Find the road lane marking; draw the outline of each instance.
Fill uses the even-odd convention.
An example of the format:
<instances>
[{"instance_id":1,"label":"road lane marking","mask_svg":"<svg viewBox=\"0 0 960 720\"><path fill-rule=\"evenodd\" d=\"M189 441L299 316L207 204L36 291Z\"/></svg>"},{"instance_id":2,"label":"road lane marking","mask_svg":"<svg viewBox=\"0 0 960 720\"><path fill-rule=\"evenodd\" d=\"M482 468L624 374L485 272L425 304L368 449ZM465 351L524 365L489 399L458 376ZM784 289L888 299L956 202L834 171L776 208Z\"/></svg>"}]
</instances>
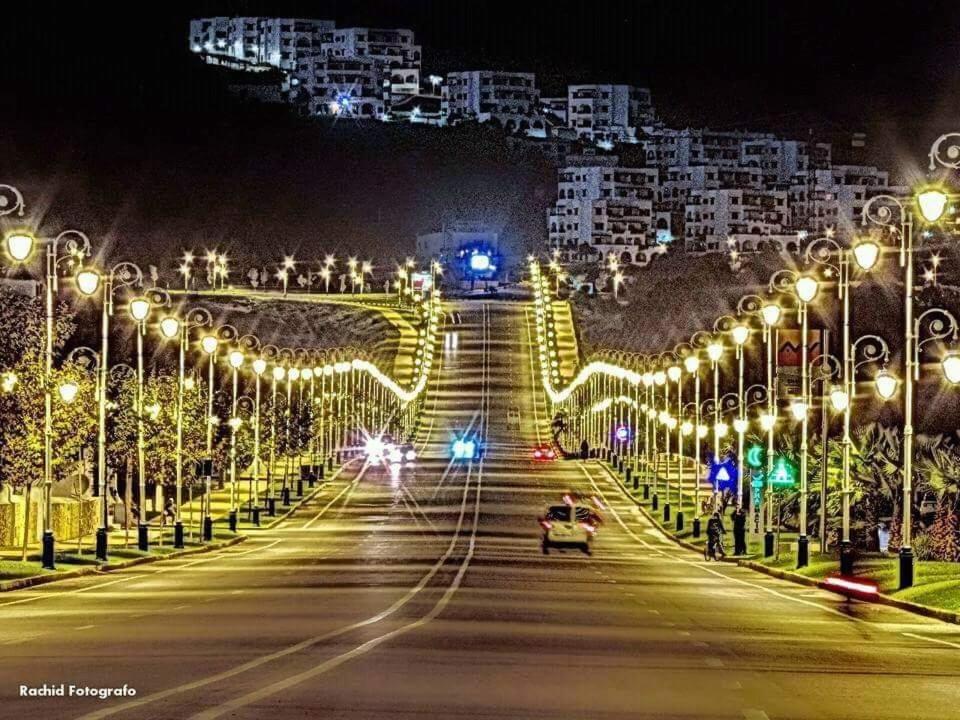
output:
<instances>
[{"instance_id":1,"label":"road lane marking","mask_svg":"<svg viewBox=\"0 0 960 720\"><path fill-rule=\"evenodd\" d=\"M478 528L483 467L483 454L478 464L472 532L466 553L457 574L440 599L425 616L366 642L309 670L270 684L240 697L192 716L192 720L212 720L228 712L234 711L264 699L320 675L372 650L387 641L425 625L434 619L443 611L458 589L474 555ZM483 357L484 376L481 400L481 417L479 428L482 442L486 440L488 429L489 392L488 387L488 342L489 314L488 303L483 304L483 322L484 334ZM464 498L465 503L473 467L472 461L468 464ZM465 504L461 510L454 542L460 537L464 515Z\"/></svg>"},{"instance_id":2,"label":"road lane marking","mask_svg":"<svg viewBox=\"0 0 960 720\"><path fill-rule=\"evenodd\" d=\"M75 627L74 630L77 631L87 630L96 627L95 625L91 624L87 625L86 625Z\"/></svg>"},{"instance_id":3,"label":"road lane marking","mask_svg":"<svg viewBox=\"0 0 960 720\"><path fill-rule=\"evenodd\" d=\"M470 468L464 486L457 529L444 553L421 578L417 584L381 612L364 619L304 640L282 649L252 659L246 662L223 671L107 708L103 708L81 716L78 720L97 720L179 694L205 687L231 678L340 636L357 629L372 625L385 619L407 604L426 587L444 566L457 545L465 516L470 486Z\"/></svg>"},{"instance_id":4,"label":"road lane marking","mask_svg":"<svg viewBox=\"0 0 960 720\"><path fill-rule=\"evenodd\" d=\"M137 575L126 576L98 584L75 589L40 594L7 602L0 603L0 607L5 607L27 603L43 599L83 593L95 589L123 582L127 582L145 576L137 574Z\"/></svg>"},{"instance_id":5,"label":"road lane marking","mask_svg":"<svg viewBox=\"0 0 960 720\"><path fill-rule=\"evenodd\" d=\"M850 621L871 625L867 620L851 616L839 610L808 600L793 595L789 595L774 589L725 574L705 565L702 561L689 560L674 552L669 553L654 546L638 535L628 527L607 497L597 484L594 478L581 463L580 469L589 480L592 486L600 495L618 523L628 535L636 540L649 550L662 556L698 569L728 581L753 588L792 602L802 604L831 613ZM680 548L666 545L672 551ZM608 482L614 482L608 478Z\"/></svg>"},{"instance_id":6,"label":"road lane marking","mask_svg":"<svg viewBox=\"0 0 960 720\"><path fill-rule=\"evenodd\" d=\"M908 632L903 632L902 635L913 638L927 641L951 647L956 649L960 649L960 644L937 638L930 637Z\"/></svg>"},{"instance_id":7,"label":"road lane marking","mask_svg":"<svg viewBox=\"0 0 960 720\"><path fill-rule=\"evenodd\" d=\"M769 720L768 715L764 711L756 709L744 709L743 714L744 720Z\"/></svg>"}]
</instances>

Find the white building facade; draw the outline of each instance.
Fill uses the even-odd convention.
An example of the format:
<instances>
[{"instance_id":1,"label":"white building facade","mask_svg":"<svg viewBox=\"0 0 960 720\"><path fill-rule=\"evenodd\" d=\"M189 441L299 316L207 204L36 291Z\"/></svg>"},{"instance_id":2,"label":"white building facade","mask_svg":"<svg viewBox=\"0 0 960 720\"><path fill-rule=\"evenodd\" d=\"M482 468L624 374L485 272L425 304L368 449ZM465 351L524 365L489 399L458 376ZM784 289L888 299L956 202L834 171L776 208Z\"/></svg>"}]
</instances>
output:
<instances>
[{"instance_id":1,"label":"white building facade","mask_svg":"<svg viewBox=\"0 0 960 720\"><path fill-rule=\"evenodd\" d=\"M358 27L332 29L324 34L320 44L321 53L331 59L349 58L370 59L382 69L384 80L389 83L389 92L394 95L415 95L420 91L421 46L416 44L413 31L408 29L390 29Z\"/></svg>"},{"instance_id":2,"label":"white building facade","mask_svg":"<svg viewBox=\"0 0 960 720\"><path fill-rule=\"evenodd\" d=\"M441 111L447 125L467 120L475 120L479 122L496 121L508 131L521 131L544 124L539 112L539 94L534 73L485 71L448 72L442 92Z\"/></svg>"},{"instance_id":3,"label":"white building facade","mask_svg":"<svg viewBox=\"0 0 960 720\"><path fill-rule=\"evenodd\" d=\"M637 128L651 125L656 121L650 91L645 88L619 84L568 85L566 120L569 128L574 129L581 138L595 142L619 143L636 142Z\"/></svg>"},{"instance_id":4,"label":"white building facade","mask_svg":"<svg viewBox=\"0 0 960 720\"><path fill-rule=\"evenodd\" d=\"M287 71L295 71L299 57L319 52L322 35L335 27L334 21L313 19L252 17L211 17L190 20L190 48L210 63L251 70L275 68Z\"/></svg>"},{"instance_id":5,"label":"white building facade","mask_svg":"<svg viewBox=\"0 0 960 720\"><path fill-rule=\"evenodd\" d=\"M549 241L552 249L558 250L562 262L581 262L601 259L613 254L622 263L646 264L660 249L657 243L657 230L670 232L669 215L657 209L658 173L657 168L630 168L617 166L615 157L600 158L587 156L578 163L558 170L558 198L547 214Z\"/></svg>"}]
</instances>

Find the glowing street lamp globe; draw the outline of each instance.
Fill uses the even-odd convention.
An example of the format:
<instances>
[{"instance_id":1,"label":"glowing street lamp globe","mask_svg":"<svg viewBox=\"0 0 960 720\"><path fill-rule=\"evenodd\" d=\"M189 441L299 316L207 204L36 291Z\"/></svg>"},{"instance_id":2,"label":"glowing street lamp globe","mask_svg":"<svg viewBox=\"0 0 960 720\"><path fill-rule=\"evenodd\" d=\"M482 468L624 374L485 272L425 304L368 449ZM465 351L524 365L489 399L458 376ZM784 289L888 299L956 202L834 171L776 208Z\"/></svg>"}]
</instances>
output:
<instances>
[{"instance_id":1,"label":"glowing street lamp globe","mask_svg":"<svg viewBox=\"0 0 960 720\"><path fill-rule=\"evenodd\" d=\"M925 221L930 224L935 223L940 220L945 211L948 200L948 195L938 188L929 188L920 192L916 196L916 200L922 216Z\"/></svg>"},{"instance_id":2,"label":"glowing street lamp globe","mask_svg":"<svg viewBox=\"0 0 960 720\"><path fill-rule=\"evenodd\" d=\"M28 233L22 232L14 232L6 236L6 246L7 252L12 259L18 262L22 262L28 259L32 252L36 242L34 237Z\"/></svg>"},{"instance_id":3,"label":"glowing street lamp globe","mask_svg":"<svg viewBox=\"0 0 960 720\"><path fill-rule=\"evenodd\" d=\"M817 295L819 288L819 284L815 278L805 275L798 278L795 284L795 290L798 297L803 303L810 303Z\"/></svg>"},{"instance_id":4,"label":"glowing street lamp globe","mask_svg":"<svg viewBox=\"0 0 960 720\"><path fill-rule=\"evenodd\" d=\"M280 381L284 379L286 375L286 372L283 367L279 366L275 366L272 372L272 376L274 381Z\"/></svg>"},{"instance_id":5,"label":"glowing street lamp globe","mask_svg":"<svg viewBox=\"0 0 960 720\"><path fill-rule=\"evenodd\" d=\"M160 321L160 329L163 336L168 339L172 339L178 336L180 329L180 322L178 318L170 316L167 316Z\"/></svg>"},{"instance_id":6,"label":"glowing street lamp globe","mask_svg":"<svg viewBox=\"0 0 960 720\"><path fill-rule=\"evenodd\" d=\"M228 361L230 365L233 369L239 369L243 364L245 358L243 352L238 350L234 350L229 353L228 357Z\"/></svg>"},{"instance_id":7,"label":"glowing street lamp globe","mask_svg":"<svg viewBox=\"0 0 960 720\"><path fill-rule=\"evenodd\" d=\"M880 252L880 246L871 240L862 240L853 246L853 252L855 261L860 268L866 271L871 270L876 264L879 258Z\"/></svg>"},{"instance_id":8,"label":"glowing street lamp globe","mask_svg":"<svg viewBox=\"0 0 960 720\"><path fill-rule=\"evenodd\" d=\"M800 400L795 400L790 406L791 413L796 421L802 421L807 416L808 408L807 404Z\"/></svg>"},{"instance_id":9,"label":"glowing street lamp globe","mask_svg":"<svg viewBox=\"0 0 960 720\"><path fill-rule=\"evenodd\" d=\"M725 438L729 431L729 426L724 422L720 422L715 425L715 430L717 438Z\"/></svg>"},{"instance_id":10,"label":"glowing street lamp globe","mask_svg":"<svg viewBox=\"0 0 960 720\"><path fill-rule=\"evenodd\" d=\"M59 385L58 390L62 401L67 404L71 404L75 399L79 391L79 387L75 382L68 381Z\"/></svg>"},{"instance_id":11,"label":"glowing street lamp globe","mask_svg":"<svg viewBox=\"0 0 960 720\"><path fill-rule=\"evenodd\" d=\"M960 355L954 354L948 354L942 361L942 368L945 376L951 384L956 384L960 383Z\"/></svg>"},{"instance_id":12,"label":"glowing street lamp globe","mask_svg":"<svg viewBox=\"0 0 960 720\"><path fill-rule=\"evenodd\" d=\"M201 340L201 347L203 351L209 355L216 352L219 342L216 336L212 335L205 335Z\"/></svg>"},{"instance_id":13,"label":"glowing street lamp globe","mask_svg":"<svg viewBox=\"0 0 960 720\"><path fill-rule=\"evenodd\" d=\"M672 382L677 382L681 377L682 372L680 367L676 365L668 367L667 374L669 378Z\"/></svg>"},{"instance_id":14,"label":"glowing street lamp globe","mask_svg":"<svg viewBox=\"0 0 960 720\"><path fill-rule=\"evenodd\" d=\"M265 372L267 365L266 361L262 358L257 358L252 362L252 367L254 371L257 376L261 376Z\"/></svg>"},{"instance_id":15,"label":"glowing street lamp globe","mask_svg":"<svg viewBox=\"0 0 960 720\"><path fill-rule=\"evenodd\" d=\"M83 295L92 296L99 288L101 279L100 274L94 270L90 269L86 269L78 272L75 277L76 283L78 288Z\"/></svg>"},{"instance_id":16,"label":"glowing street lamp globe","mask_svg":"<svg viewBox=\"0 0 960 720\"><path fill-rule=\"evenodd\" d=\"M313 378L313 369L308 367L301 370L300 376L302 380L308 381Z\"/></svg>"},{"instance_id":17,"label":"glowing street lamp globe","mask_svg":"<svg viewBox=\"0 0 960 720\"><path fill-rule=\"evenodd\" d=\"M693 424L688 420L683 422L680 428L681 432L683 436L689 436L693 431Z\"/></svg>"},{"instance_id":18,"label":"glowing street lamp globe","mask_svg":"<svg viewBox=\"0 0 960 720\"><path fill-rule=\"evenodd\" d=\"M769 432L775 427L776 421L776 416L772 414L768 413L763 413L760 417L760 421L761 429L765 432Z\"/></svg>"},{"instance_id":19,"label":"glowing street lamp globe","mask_svg":"<svg viewBox=\"0 0 960 720\"><path fill-rule=\"evenodd\" d=\"M722 344L718 342L711 342L707 348L707 353L712 363L718 362L722 357L724 348Z\"/></svg>"},{"instance_id":20,"label":"glowing street lamp globe","mask_svg":"<svg viewBox=\"0 0 960 720\"><path fill-rule=\"evenodd\" d=\"M830 393L830 402L835 411L842 412L848 408L849 404L849 398L848 393L844 391L841 387L835 386Z\"/></svg>"},{"instance_id":21,"label":"glowing street lamp globe","mask_svg":"<svg viewBox=\"0 0 960 720\"><path fill-rule=\"evenodd\" d=\"M742 418L738 418L733 421L733 425L734 429L737 433L742 435L747 432L749 425L748 421Z\"/></svg>"},{"instance_id":22,"label":"glowing street lamp globe","mask_svg":"<svg viewBox=\"0 0 960 720\"><path fill-rule=\"evenodd\" d=\"M661 370L657 370L653 375L653 380L656 385L661 386L665 384L666 380L666 373Z\"/></svg>"},{"instance_id":23,"label":"glowing street lamp globe","mask_svg":"<svg viewBox=\"0 0 960 720\"><path fill-rule=\"evenodd\" d=\"M877 391L881 398L888 401L896 393L898 382L897 378L884 369L877 374L875 379L875 383Z\"/></svg>"},{"instance_id":24,"label":"glowing street lamp globe","mask_svg":"<svg viewBox=\"0 0 960 720\"><path fill-rule=\"evenodd\" d=\"M699 359L696 355L691 355L686 357L684 361L684 365L686 369L689 374L694 374L698 371L700 363Z\"/></svg>"},{"instance_id":25,"label":"glowing street lamp globe","mask_svg":"<svg viewBox=\"0 0 960 720\"><path fill-rule=\"evenodd\" d=\"M766 303L761 309L761 313L764 323L769 327L777 325L781 317L782 311L779 305L772 303Z\"/></svg>"},{"instance_id":26,"label":"glowing street lamp globe","mask_svg":"<svg viewBox=\"0 0 960 720\"><path fill-rule=\"evenodd\" d=\"M740 346L744 345L748 341L750 333L749 327L741 324L732 327L731 334L735 343Z\"/></svg>"},{"instance_id":27,"label":"glowing street lamp globe","mask_svg":"<svg viewBox=\"0 0 960 720\"><path fill-rule=\"evenodd\" d=\"M288 381L294 381L298 380L300 376L300 372L299 368L295 367L289 367L286 374Z\"/></svg>"},{"instance_id":28,"label":"glowing street lamp globe","mask_svg":"<svg viewBox=\"0 0 960 720\"><path fill-rule=\"evenodd\" d=\"M709 428L705 425L700 425L697 432L698 438L701 440L705 439L709 433Z\"/></svg>"},{"instance_id":29,"label":"glowing street lamp globe","mask_svg":"<svg viewBox=\"0 0 960 720\"><path fill-rule=\"evenodd\" d=\"M149 314L150 308L150 304L149 300L142 298L134 298L129 305L129 311L134 320L139 322L145 320Z\"/></svg>"}]
</instances>

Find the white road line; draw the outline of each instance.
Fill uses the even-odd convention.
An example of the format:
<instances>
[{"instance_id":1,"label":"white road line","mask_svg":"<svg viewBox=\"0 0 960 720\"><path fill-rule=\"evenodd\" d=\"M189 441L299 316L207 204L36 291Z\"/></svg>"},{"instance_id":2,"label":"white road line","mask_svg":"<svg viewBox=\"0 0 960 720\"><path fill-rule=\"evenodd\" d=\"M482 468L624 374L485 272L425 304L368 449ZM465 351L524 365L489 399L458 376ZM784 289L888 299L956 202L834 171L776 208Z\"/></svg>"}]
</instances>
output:
<instances>
[{"instance_id":1,"label":"white road line","mask_svg":"<svg viewBox=\"0 0 960 720\"><path fill-rule=\"evenodd\" d=\"M909 637L943 645L960 650L960 644L949 641L908 632L903 632L902 635Z\"/></svg>"},{"instance_id":2,"label":"white road line","mask_svg":"<svg viewBox=\"0 0 960 720\"><path fill-rule=\"evenodd\" d=\"M668 553L655 547L631 530L624 522L606 496L596 483L594 478L581 463L580 468L603 499L606 505L625 532L651 551L662 556L698 569L730 582L750 587L792 602L803 604L836 615L849 621L872 625L868 620L852 616L833 608L796 596L783 593L771 588L738 578L730 576L706 566L700 561L692 561L682 557L676 553Z\"/></svg>"},{"instance_id":3,"label":"white road line","mask_svg":"<svg viewBox=\"0 0 960 720\"><path fill-rule=\"evenodd\" d=\"M160 691L108 708L103 708L81 716L78 720L97 720L176 695L223 681L345 634L353 630L375 624L392 615L408 603L427 586L430 581L441 569L452 554L459 539L465 517L470 485L470 468L468 467L457 526L446 551L421 578L419 582L384 610L372 616L317 636L312 637L277 651L257 657L239 665L212 675ZM477 492L475 518L479 513L479 491ZM349 657L339 656L343 658L338 664L346 661Z\"/></svg>"}]
</instances>

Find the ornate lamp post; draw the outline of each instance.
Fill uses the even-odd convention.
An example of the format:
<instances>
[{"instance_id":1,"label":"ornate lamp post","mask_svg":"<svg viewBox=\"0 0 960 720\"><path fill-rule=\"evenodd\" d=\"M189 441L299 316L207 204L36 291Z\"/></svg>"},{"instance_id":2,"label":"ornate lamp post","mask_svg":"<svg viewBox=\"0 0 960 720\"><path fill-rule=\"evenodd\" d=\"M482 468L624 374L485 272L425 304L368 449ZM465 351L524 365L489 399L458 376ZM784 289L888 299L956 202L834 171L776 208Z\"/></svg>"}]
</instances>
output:
<instances>
[{"instance_id":1,"label":"ornate lamp post","mask_svg":"<svg viewBox=\"0 0 960 720\"><path fill-rule=\"evenodd\" d=\"M96 534L96 558L105 562L108 558L108 546L107 529L109 525L109 480L106 455L107 417L107 404L106 393L109 362L109 335L110 319L114 311L114 298L118 290L128 287L142 287L142 272L138 266L129 262L120 262L102 275L96 269L84 269L78 272L76 278L78 287L84 295L93 296L102 288L101 333L100 362L98 366L98 425L97 488L101 498L101 523Z\"/></svg>"},{"instance_id":2,"label":"ornate lamp post","mask_svg":"<svg viewBox=\"0 0 960 720\"><path fill-rule=\"evenodd\" d=\"M181 506L183 485L183 468L184 464L183 451L185 377L185 362L189 341L190 329L212 326L212 317L209 311L203 308L193 308L187 312L182 320L174 316L169 316L160 321L161 333L168 339L178 339L178 377L176 419L176 466L174 548L184 548L184 539Z\"/></svg>"},{"instance_id":3,"label":"ornate lamp post","mask_svg":"<svg viewBox=\"0 0 960 720\"><path fill-rule=\"evenodd\" d=\"M809 549L807 532L808 478L808 426L810 401L809 392L809 379L808 304L813 301L819 291L819 284L816 279L808 275L800 275L793 270L785 269L774 273L770 280L770 292L778 291L791 294L798 302L798 316L801 328L801 385L799 398L794 400L790 408L793 418L801 424L800 461L800 508L797 564L798 568L807 566L809 562Z\"/></svg>"},{"instance_id":4,"label":"ornate lamp post","mask_svg":"<svg viewBox=\"0 0 960 720\"><path fill-rule=\"evenodd\" d=\"M902 589L913 585L914 561L911 545L912 540L913 450L914 438L913 415L914 378L916 371L913 367L916 357L913 297L914 289L914 204L922 221L931 226L942 220L949 199L948 195L938 188L931 187L918 192L913 199L915 203L889 195L879 195L872 198L864 205L862 212L862 225L877 228L894 240L899 250L900 263L904 270L904 353L905 361L903 411L904 419L903 442L903 540L900 552L899 584ZM949 168L955 167L958 149L954 143L946 148L946 159L940 153L944 142L955 142L956 134L941 136L933 145L930 152L931 169L938 163Z\"/></svg>"},{"instance_id":5,"label":"ornate lamp post","mask_svg":"<svg viewBox=\"0 0 960 720\"><path fill-rule=\"evenodd\" d=\"M772 481L774 457L774 434L777 418L776 393L774 371L774 351L776 328L781 319L782 309L779 305L754 295L749 295L742 298L738 305L738 313L759 316L763 324L763 338L766 348L766 387L767 411L761 418L761 427L767 436L766 491L767 498L764 543L764 557L773 557L775 537L772 525Z\"/></svg>"},{"instance_id":6,"label":"ornate lamp post","mask_svg":"<svg viewBox=\"0 0 960 720\"><path fill-rule=\"evenodd\" d=\"M82 232L75 230L67 230L52 238L36 238L28 232L13 232L6 235L5 242L7 254L17 264L29 261L37 244L45 245L45 343L43 375L44 395L44 457L43 461L44 511L44 528L42 550L42 566L52 570L55 566L55 541L52 523L52 397L51 376L53 361L55 327L54 314L54 297L58 290L58 276L60 264L82 263L84 258L89 257L91 250L89 238ZM21 216L23 212L23 200L18 191L11 186L3 185L0 189L0 199L6 201L0 207L0 214L6 215L15 211Z\"/></svg>"},{"instance_id":7,"label":"ornate lamp post","mask_svg":"<svg viewBox=\"0 0 960 720\"><path fill-rule=\"evenodd\" d=\"M842 362L844 391L847 395L840 409L834 401L834 408L843 411L842 465L843 509L843 527L847 529L840 546L841 562L841 572L849 573L852 569L852 559L849 535L850 494L852 490L852 483L850 478L852 441L851 436L852 403L853 395L849 387L852 381L846 374L851 371L851 355L850 300L852 280L852 271L854 264L864 271L869 271L875 266L880 254L880 246L869 240L863 240L850 247L843 247L833 237L831 233L823 237L814 239L807 247L805 253L806 259L824 267L826 276L836 279L838 296L842 303L841 317L842 329Z\"/></svg>"}]
</instances>

